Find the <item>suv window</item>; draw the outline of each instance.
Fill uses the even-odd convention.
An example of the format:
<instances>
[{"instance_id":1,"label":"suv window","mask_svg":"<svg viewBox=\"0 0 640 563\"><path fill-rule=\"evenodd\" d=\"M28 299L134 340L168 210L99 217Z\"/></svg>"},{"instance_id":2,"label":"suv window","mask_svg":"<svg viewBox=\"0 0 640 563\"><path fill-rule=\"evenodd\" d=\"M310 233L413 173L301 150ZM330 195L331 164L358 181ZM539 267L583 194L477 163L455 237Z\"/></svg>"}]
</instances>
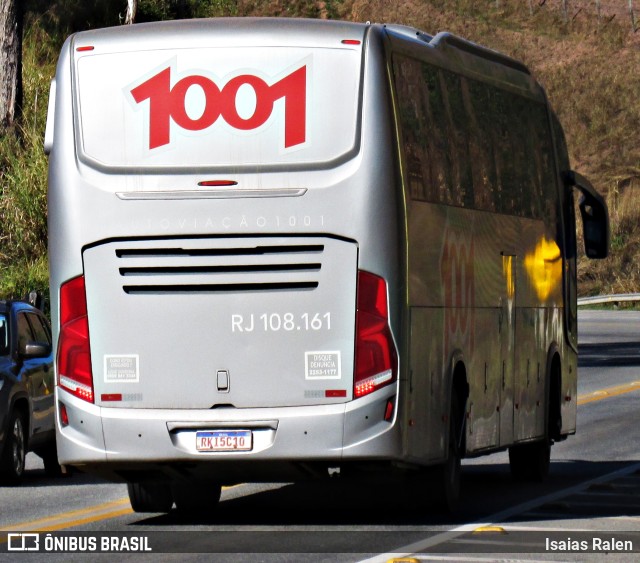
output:
<instances>
[{"instance_id":1,"label":"suv window","mask_svg":"<svg viewBox=\"0 0 640 563\"><path fill-rule=\"evenodd\" d=\"M3 313L0 317L0 355L9 355L9 334L7 317Z\"/></svg>"},{"instance_id":2,"label":"suv window","mask_svg":"<svg viewBox=\"0 0 640 563\"><path fill-rule=\"evenodd\" d=\"M18 344L18 351L23 350L27 343L33 340L33 336L31 330L26 314L20 312L17 316Z\"/></svg>"},{"instance_id":3,"label":"suv window","mask_svg":"<svg viewBox=\"0 0 640 563\"><path fill-rule=\"evenodd\" d=\"M39 315L32 313L27 314L32 329L35 336L35 341L42 343L51 343L50 339L49 332L44 324L43 319Z\"/></svg>"}]
</instances>

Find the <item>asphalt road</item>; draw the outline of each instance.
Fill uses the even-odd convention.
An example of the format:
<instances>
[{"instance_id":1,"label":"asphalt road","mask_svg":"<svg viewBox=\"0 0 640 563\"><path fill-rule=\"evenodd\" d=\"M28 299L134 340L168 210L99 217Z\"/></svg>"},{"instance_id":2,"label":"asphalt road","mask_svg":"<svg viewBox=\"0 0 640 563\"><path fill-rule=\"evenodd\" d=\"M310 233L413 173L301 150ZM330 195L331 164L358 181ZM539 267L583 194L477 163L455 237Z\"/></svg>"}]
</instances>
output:
<instances>
[{"instance_id":1,"label":"asphalt road","mask_svg":"<svg viewBox=\"0 0 640 563\"><path fill-rule=\"evenodd\" d=\"M454 517L432 514L416 499L399 491L365 484L344 486L338 483L304 484L242 485L224 490L219 508L208 518L186 519L173 515L140 515L131 512L124 486L81 475L48 480L37 457L30 455L27 476L21 488L0 487L0 529L6 532L38 531L43 542L47 532L56 532L56 537L99 537L99 533L146 538L154 552L144 554L92 555L90 560L121 561L363 561L382 562L401 557L409 561L600 561L608 549L610 561L639 561L640 554L640 431L637 414L640 396L640 312L580 311L579 405L577 434L553 447L551 477L545 484L521 484L510 479L507 455L502 453L463 462L464 507ZM25 557L52 561L87 560L85 555L54 554L40 555L31 554ZM8 552L0 542L0 558L19 562L23 554ZM633 552L625 551L625 541L631 542Z\"/></svg>"}]
</instances>

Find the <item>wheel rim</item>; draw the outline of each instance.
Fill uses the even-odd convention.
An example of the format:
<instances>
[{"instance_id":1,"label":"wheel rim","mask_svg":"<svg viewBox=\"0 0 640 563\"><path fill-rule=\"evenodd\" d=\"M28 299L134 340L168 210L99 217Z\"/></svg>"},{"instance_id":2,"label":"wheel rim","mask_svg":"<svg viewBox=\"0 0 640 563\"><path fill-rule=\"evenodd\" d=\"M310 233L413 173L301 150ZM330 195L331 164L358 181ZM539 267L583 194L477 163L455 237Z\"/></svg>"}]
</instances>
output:
<instances>
[{"instance_id":1,"label":"wheel rim","mask_svg":"<svg viewBox=\"0 0 640 563\"><path fill-rule=\"evenodd\" d=\"M14 422L12 438L13 438L13 446L12 450L13 456L13 468L16 476L20 476L24 470L25 458L25 448L23 428L21 420L18 416Z\"/></svg>"}]
</instances>

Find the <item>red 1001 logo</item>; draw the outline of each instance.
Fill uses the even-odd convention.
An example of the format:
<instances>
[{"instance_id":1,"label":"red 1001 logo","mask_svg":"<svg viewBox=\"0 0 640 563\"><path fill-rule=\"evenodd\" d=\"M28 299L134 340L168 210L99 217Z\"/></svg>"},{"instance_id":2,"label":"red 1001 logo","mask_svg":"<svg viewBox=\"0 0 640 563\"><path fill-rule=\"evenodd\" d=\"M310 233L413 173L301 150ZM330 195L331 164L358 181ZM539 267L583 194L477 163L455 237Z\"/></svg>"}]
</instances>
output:
<instances>
[{"instance_id":1,"label":"red 1001 logo","mask_svg":"<svg viewBox=\"0 0 640 563\"><path fill-rule=\"evenodd\" d=\"M282 98L285 106L284 147L288 148L304 143L306 138L306 64L270 85L258 76L247 74L240 75L231 79L221 88L210 78L196 74L184 77L171 88L171 67L166 68L131 90L132 98L139 104L149 99L149 150L170 144L170 119L182 128L191 131L200 131L212 126L220 117L232 128L245 131L256 129L264 124L272 114L274 102ZM256 103L252 115L248 117L239 116L236 104L236 99L239 89L245 85L251 86L255 94ZM200 86L205 98L204 110L199 117L193 118L188 115L185 104L187 92L193 86Z\"/></svg>"}]
</instances>

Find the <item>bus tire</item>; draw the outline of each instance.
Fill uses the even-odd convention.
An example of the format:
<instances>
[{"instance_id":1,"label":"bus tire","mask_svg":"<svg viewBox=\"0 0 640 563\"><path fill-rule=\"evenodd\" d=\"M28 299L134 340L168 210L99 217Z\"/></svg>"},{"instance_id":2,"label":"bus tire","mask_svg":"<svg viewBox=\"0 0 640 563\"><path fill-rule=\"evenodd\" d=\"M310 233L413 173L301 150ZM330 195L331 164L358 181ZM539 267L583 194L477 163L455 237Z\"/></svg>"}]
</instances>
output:
<instances>
[{"instance_id":1,"label":"bus tire","mask_svg":"<svg viewBox=\"0 0 640 563\"><path fill-rule=\"evenodd\" d=\"M132 509L136 512L147 513L165 513L171 510L173 503L173 499L169 485L164 483L139 483L136 482L127 484L129 497Z\"/></svg>"},{"instance_id":2,"label":"bus tire","mask_svg":"<svg viewBox=\"0 0 640 563\"><path fill-rule=\"evenodd\" d=\"M445 462L435 468L432 483L432 496L434 507L437 511L448 513L454 513L459 504L461 491L461 453L459 440L461 431L460 424L462 417L459 395L454 391L452 396L449 420L448 456Z\"/></svg>"},{"instance_id":3,"label":"bus tire","mask_svg":"<svg viewBox=\"0 0 640 563\"><path fill-rule=\"evenodd\" d=\"M513 446L509 448L509 456L510 470L513 477L518 480L542 482L547 478L550 466L550 454L551 444L549 440L545 438L544 440L530 443Z\"/></svg>"},{"instance_id":4,"label":"bus tire","mask_svg":"<svg viewBox=\"0 0 640 563\"><path fill-rule=\"evenodd\" d=\"M213 483L195 484L179 483L172 486L173 498L176 504L176 508L181 514L188 515L206 515L212 513L220 500L221 492L221 485Z\"/></svg>"},{"instance_id":5,"label":"bus tire","mask_svg":"<svg viewBox=\"0 0 640 563\"><path fill-rule=\"evenodd\" d=\"M7 436L5 441L4 450L0 459L0 477L5 484L17 485L21 482L24 474L27 443L26 444L25 425L23 417L19 411L14 410L10 416Z\"/></svg>"}]
</instances>

